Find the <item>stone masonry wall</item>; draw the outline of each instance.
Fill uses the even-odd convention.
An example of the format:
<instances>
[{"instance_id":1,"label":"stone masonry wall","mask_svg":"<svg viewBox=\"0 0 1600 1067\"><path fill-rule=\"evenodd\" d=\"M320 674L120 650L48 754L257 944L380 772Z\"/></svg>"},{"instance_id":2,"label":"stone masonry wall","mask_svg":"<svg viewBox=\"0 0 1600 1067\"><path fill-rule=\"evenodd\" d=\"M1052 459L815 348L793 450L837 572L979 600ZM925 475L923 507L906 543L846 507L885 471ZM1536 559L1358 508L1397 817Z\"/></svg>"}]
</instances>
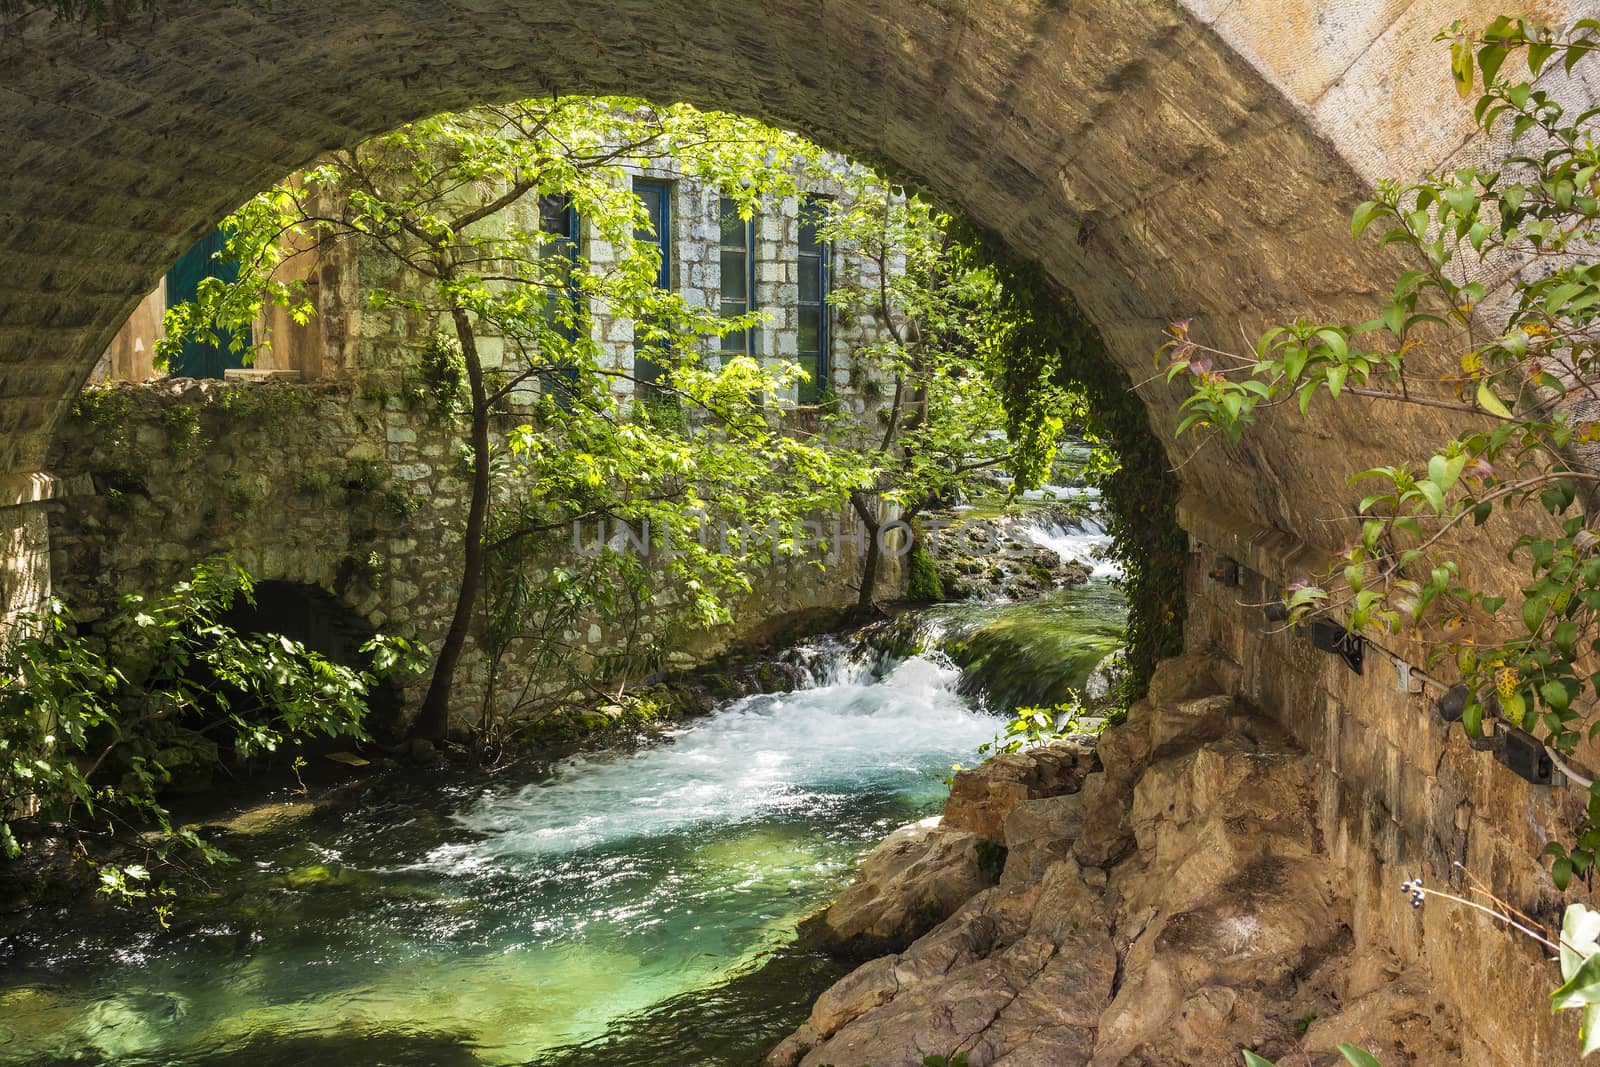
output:
<instances>
[{"instance_id":1,"label":"stone masonry wall","mask_svg":"<svg viewBox=\"0 0 1600 1067\"><path fill-rule=\"evenodd\" d=\"M122 592L160 593L208 555L230 554L257 578L284 580L328 589L375 628L438 646L448 625L460 571L460 539L470 487L459 458L465 440L396 393L366 390L350 382L313 384L176 381L116 386L87 394L58 436L52 463L68 486L48 508L55 593L87 621L110 609ZM642 645L672 650L667 666L685 667L743 642L762 639L787 620L832 614L854 602L858 556L846 551L826 571L799 557L754 578L755 591L735 604L735 622L707 631L679 626L674 590L664 581L641 621ZM461 668L454 712L459 721L475 721L486 686L487 663L476 643L469 643ZM616 650L622 639L595 622L565 635L588 657ZM528 676L513 649L500 670L502 705L521 689ZM43 511L35 508L15 536L44 545ZM892 590L899 575L889 566L880 588ZM420 700L423 678L406 693L410 704Z\"/></svg>"},{"instance_id":2,"label":"stone masonry wall","mask_svg":"<svg viewBox=\"0 0 1600 1067\"><path fill-rule=\"evenodd\" d=\"M1345 1000L1376 990L1412 969L1426 975L1444 1000L1463 1006L1462 1065L1579 1063L1575 1012L1552 1017L1546 996L1561 980L1542 947L1471 910L1434 899L1415 911L1398 889L1403 881L1420 875L1430 887L1471 895L1471 883L1458 863L1499 897L1555 930L1567 900L1592 900L1590 889L1578 882L1559 894L1537 854L1547 840L1566 839L1587 802L1587 789L1532 785L1469 744L1460 725L1447 726L1435 710L1439 687L1410 669L1425 662L1421 648L1395 641L1387 651L1368 643L1359 675L1339 656L1316 650L1307 635L1268 620L1262 609L1294 577L1321 573L1326 561L1292 539L1240 523L1231 514L1190 498L1181 515L1194 547L1189 572L1188 652L1208 659L1220 683L1280 720L1319 763L1319 822L1326 849L1347 880L1358 959L1386 958L1393 966L1346 974Z\"/></svg>"}]
</instances>

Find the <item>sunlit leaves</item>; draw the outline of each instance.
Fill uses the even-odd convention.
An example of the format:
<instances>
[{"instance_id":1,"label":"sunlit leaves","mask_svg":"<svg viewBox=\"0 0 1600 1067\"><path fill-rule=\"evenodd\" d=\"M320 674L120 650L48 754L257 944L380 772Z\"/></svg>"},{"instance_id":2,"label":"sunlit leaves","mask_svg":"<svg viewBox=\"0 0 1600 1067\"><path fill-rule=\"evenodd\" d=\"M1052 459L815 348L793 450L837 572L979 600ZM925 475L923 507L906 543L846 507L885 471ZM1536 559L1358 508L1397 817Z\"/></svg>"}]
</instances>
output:
<instances>
[{"instance_id":1,"label":"sunlit leaves","mask_svg":"<svg viewBox=\"0 0 1600 1067\"><path fill-rule=\"evenodd\" d=\"M52 820L108 822L130 834L153 828L156 836L143 839L152 859L165 859L178 847L209 863L219 857L190 831L173 827L157 795L170 777L161 755L139 756L140 736L154 726L195 728L226 722L235 756L273 749L290 739L316 735L362 737L368 690L380 676L416 671L421 656L413 646L399 639L377 636L362 649L374 658L371 672L336 664L280 635L239 633L218 621L225 611L252 596L251 577L229 560L206 561L158 601L126 597L118 613L101 621L95 641L79 634L66 607L54 602L44 617L25 620L32 634L5 647L0 664L0 848L13 858L21 850L7 820L31 807ZM163 893L147 865L101 864L96 871L102 891L125 901ZM114 779L95 774L108 757L120 757L126 772Z\"/></svg>"}]
</instances>

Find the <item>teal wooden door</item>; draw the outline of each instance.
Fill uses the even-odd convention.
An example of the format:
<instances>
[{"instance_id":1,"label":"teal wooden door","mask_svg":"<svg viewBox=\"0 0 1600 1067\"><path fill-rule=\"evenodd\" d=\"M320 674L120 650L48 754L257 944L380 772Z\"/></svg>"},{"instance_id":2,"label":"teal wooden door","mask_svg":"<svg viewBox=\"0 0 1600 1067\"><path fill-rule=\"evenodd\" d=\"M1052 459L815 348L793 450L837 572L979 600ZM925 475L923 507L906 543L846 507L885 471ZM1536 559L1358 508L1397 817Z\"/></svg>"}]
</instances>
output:
<instances>
[{"instance_id":1,"label":"teal wooden door","mask_svg":"<svg viewBox=\"0 0 1600 1067\"><path fill-rule=\"evenodd\" d=\"M217 258L225 243L223 231L219 227L213 229L182 257L166 274L167 307L196 299L201 280L214 275L229 283L238 279L237 263L225 262ZM211 345L192 340L185 342L182 353L169 365L169 375L176 377L207 378L223 378L225 369L243 367L242 357L227 348L230 335L224 334L219 345ZM247 330L243 339L247 345L250 339Z\"/></svg>"}]
</instances>

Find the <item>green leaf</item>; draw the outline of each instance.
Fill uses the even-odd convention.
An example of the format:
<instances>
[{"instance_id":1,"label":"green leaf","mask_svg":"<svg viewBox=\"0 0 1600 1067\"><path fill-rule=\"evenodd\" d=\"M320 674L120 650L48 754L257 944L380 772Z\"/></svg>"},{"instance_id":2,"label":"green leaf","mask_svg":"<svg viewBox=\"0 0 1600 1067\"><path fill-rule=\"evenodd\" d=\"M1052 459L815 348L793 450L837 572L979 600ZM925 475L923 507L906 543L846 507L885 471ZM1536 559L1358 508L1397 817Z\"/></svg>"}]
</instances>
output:
<instances>
[{"instance_id":1,"label":"green leaf","mask_svg":"<svg viewBox=\"0 0 1600 1067\"><path fill-rule=\"evenodd\" d=\"M1486 89L1491 85L1507 54L1507 50L1504 46L1496 45L1486 45L1479 49L1478 61L1482 74L1484 85ZM1531 68L1533 60L1530 52L1529 60Z\"/></svg>"},{"instance_id":2,"label":"green leaf","mask_svg":"<svg viewBox=\"0 0 1600 1067\"><path fill-rule=\"evenodd\" d=\"M1444 495L1441 489L1431 480L1422 480L1417 483L1416 489L1426 500L1436 514L1441 514L1444 507Z\"/></svg>"},{"instance_id":3,"label":"green leaf","mask_svg":"<svg viewBox=\"0 0 1600 1067\"><path fill-rule=\"evenodd\" d=\"M1443 491L1448 492L1455 484L1464 468L1466 460L1465 454L1449 458L1440 455L1436 455L1430 458L1428 465L1429 479Z\"/></svg>"},{"instance_id":4,"label":"green leaf","mask_svg":"<svg viewBox=\"0 0 1600 1067\"><path fill-rule=\"evenodd\" d=\"M1352 215L1350 231L1352 238L1358 237L1385 208L1379 202L1368 200L1359 205Z\"/></svg>"},{"instance_id":5,"label":"green leaf","mask_svg":"<svg viewBox=\"0 0 1600 1067\"><path fill-rule=\"evenodd\" d=\"M1573 863L1571 859L1565 856L1555 860L1551 869L1552 878L1558 890L1564 891L1570 882L1573 872Z\"/></svg>"},{"instance_id":6,"label":"green leaf","mask_svg":"<svg viewBox=\"0 0 1600 1067\"><path fill-rule=\"evenodd\" d=\"M1575 620L1567 619L1558 624L1553 631L1552 640L1561 651L1569 655L1573 653L1579 633L1579 625Z\"/></svg>"},{"instance_id":7,"label":"green leaf","mask_svg":"<svg viewBox=\"0 0 1600 1067\"><path fill-rule=\"evenodd\" d=\"M1306 415L1313 395L1317 387L1317 382L1313 380L1300 388L1299 393L1299 408L1302 416Z\"/></svg>"},{"instance_id":8,"label":"green leaf","mask_svg":"<svg viewBox=\"0 0 1600 1067\"><path fill-rule=\"evenodd\" d=\"M1530 634L1537 633L1548 613L1550 602L1547 597L1533 597L1523 603L1522 616L1525 627Z\"/></svg>"},{"instance_id":9,"label":"green leaf","mask_svg":"<svg viewBox=\"0 0 1600 1067\"><path fill-rule=\"evenodd\" d=\"M1480 380L1477 391L1476 398L1478 405L1486 411L1505 419L1513 419L1513 414L1493 392L1485 380Z\"/></svg>"},{"instance_id":10,"label":"green leaf","mask_svg":"<svg viewBox=\"0 0 1600 1067\"><path fill-rule=\"evenodd\" d=\"M1560 943L1560 966L1563 979L1572 979L1585 960L1600 952L1600 911L1591 910L1581 903L1574 902L1567 907L1563 915Z\"/></svg>"},{"instance_id":11,"label":"green leaf","mask_svg":"<svg viewBox=\"0 0 1600 1067\"><path fill-rule=\"evenodd\" d=\"M1347 368L1341 365L1336 365L1328 368L1326 374L1327 386L1331 396L1338 397L1344 385L1347 372Z\"/></svg>"},{"instance_id":12,"label":"green leaf","mask_svg":"<svg viewBox=\"0 0 1600 1067\"><path fill-rule=\"evenodd\" d=\"M1593 953L1586 957L1567 981L1550 995L1553 1009L1562 1010L1585 1007L1589 1005L1600 1003L1600 953Z\"/></svg>"},{"instance_id":13,"label":"green leaf","mask_svg":"<svg viewBox=\"0 0 1600 1067\"><path fill-rule=\"evenodd\" d=\"M1590 1004L1583 1009L1580 1024L1581 1055L1586 1056L1600 1048L1600 1004Z\"/></svg>"},{"instance_id":14,"label":"green leaf","mask_svg":"<svg viewBox=\"0 0 1600 1067\"><path fill-rule=\"evenodd\" d=\"M1381 1063L1373 1056L1364 1050L1348 1044L1340 1043L1338 1050L1352 1067L1382 1067Z\"/></svg>"},{"instance_id":15,"label":"green leaf","mask_svg":"<svg viewBox=\"0 0 1600 1067\"><path fill-rule=\"evenodd\" d=\"M1316 331L1316 336L1323 341L1324 346L1330 351L1335 360L1342 361L1348 357L1348 344L1340 331L1332 328L1323 328Z\"/></svg>"},{"instance_id":16,"label":"green leaf","mask_svg":"<svg viewBox=\"0 0 1600 1067\"><path fill-rule=\"evenodd\" d=\"M1308 360L1309 352L1303 345L1291 345L1286 347L1283 353L1283 365L1285 377L1291 384L1299 379Z\"/></svg>"},{"instance_id":17,"label":"green leaf","mask_svg":"<svg viewBox=\"0 0 1600 1067\"><path fill-rule=\"evenodd\" d=\"M1537 76L1556 49L1554 44L1539 42L1533 42L1528 45L1527 60L1530 73Z\"/></svg>"},{"instance_id":18,"label":"green leaf","mask_svg":"<svg viewBox=\"0 0 1600 1067\"><path fill-rule=\"evenodd\" d=\"M1248 1050L1242 1050L1243 1055L1246 1067L1275 1067L1274 1063Z\"/></svg>"},{"instance_id":19,"label":"green leaf","mask_svg":"<svg viewBox=\"0 0 1600 1067\"><path fill-rule=\"evenodd\" d=\"M1465 39L1456 41L1451 44L1451 74L1458 93L1463 100L1471 94L1474 77L1474 67L1471 42Z\"/></svg>"}]
</instances>

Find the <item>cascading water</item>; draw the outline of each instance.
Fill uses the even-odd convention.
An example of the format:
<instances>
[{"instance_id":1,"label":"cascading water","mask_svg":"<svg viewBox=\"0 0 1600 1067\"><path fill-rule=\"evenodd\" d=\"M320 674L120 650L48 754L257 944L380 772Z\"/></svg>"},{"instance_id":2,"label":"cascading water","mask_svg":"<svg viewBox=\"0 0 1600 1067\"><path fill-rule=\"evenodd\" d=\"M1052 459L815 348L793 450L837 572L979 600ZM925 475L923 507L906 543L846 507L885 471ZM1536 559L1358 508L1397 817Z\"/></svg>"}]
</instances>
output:
<instances>
[{"instance_id":1,"label":"cascading water","mask_svg":"<svg viewBox=\"0 0 1600 1067\"><path fill-rule=\"evenodd\" d=\"M1111 540L1103 525L1099 490L1094 487L1048 485L1021 494L1025 500L1054 502L1077 506L1078 513L1067 519L1049 510L1040 510L1019 519L1018 532L1032 542L1055 552L1064 561L1078 561L1089 567L1092 579L1117 578L1123 575L1121 567L1109 554Z\"/></svg>"},{"instance_id":2,"label":"cascading water","mask_svg":"<svg viewBox=\"0 0 1600 1067\"><path fill-rule=\"evenodd\" d=\"M1121 577L1123 573L1120 565L1105 553L1110 540L1099 518L1090 515L1078 520L1064 521L1047 516L1019 525L1019 532L1030 541L1055 552L1064 561L1079 561L1089 567L1091 578L1103 579Z\"/></svg>"},{"instance_id":3,"label":"cascading water","mask_svg":"<svg viewBox=\"0 0 1600 1067\"><path fill-rule=\"evenodd\" d=\"M938 656L916 656L877 670L835 652L825 678L797 692L740 699L661 743L634 752L575 758L534 781L530 773L451 787L398 779L348 807L331 809L227 844L246 861L218 871L213 892L179 908L171 930L69 919L58 930L37 926L0 944L0 1062L218 1065L603 1063L608 1064L746 1063L803 1015L811 998L837 974L828 964L783 953L799 919L840 891L860 850L942 801L945 771L994 735L998 723L957 693L958 671Z\"/></svg>"}]
</instances>

